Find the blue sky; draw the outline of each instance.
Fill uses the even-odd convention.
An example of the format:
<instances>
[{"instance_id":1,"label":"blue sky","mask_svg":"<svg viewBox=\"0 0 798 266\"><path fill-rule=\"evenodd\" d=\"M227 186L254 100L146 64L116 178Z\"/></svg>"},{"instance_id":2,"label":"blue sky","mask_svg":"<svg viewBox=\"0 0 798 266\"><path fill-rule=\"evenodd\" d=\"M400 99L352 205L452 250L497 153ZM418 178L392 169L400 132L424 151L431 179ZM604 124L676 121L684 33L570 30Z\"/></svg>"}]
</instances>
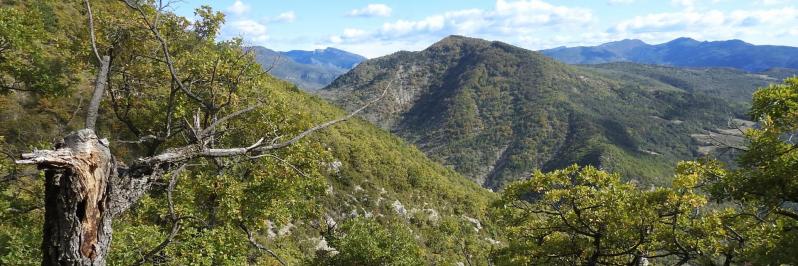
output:
<instances>
[{"instance_id":1,"label":"blue sky","mask_svg":"<svg viewBox=\"0 0 798 266\"><path fill-rule=\"evenodd\" d=\"M420 50L448 35L456 34L506 42L533 50L565 46L592 45L629 38L640 39L649 43L660 43L679 37L689 37L699 40L716 40L739 39L752 43L798 46L798 0L558 0L437 0L357 1L353 0L325 1L298 0L290 1L262 0L232 0L212 1L184 0L176 4L174 11L182 16L193 17L193 9L202 5L208 5L227 14L220 38L226 39L239 36L249 45L259 45L281 51L297 49L305 50L334 47L357 53L371 58L388 54L401 50Z\"/></svg>"}]
</instances>

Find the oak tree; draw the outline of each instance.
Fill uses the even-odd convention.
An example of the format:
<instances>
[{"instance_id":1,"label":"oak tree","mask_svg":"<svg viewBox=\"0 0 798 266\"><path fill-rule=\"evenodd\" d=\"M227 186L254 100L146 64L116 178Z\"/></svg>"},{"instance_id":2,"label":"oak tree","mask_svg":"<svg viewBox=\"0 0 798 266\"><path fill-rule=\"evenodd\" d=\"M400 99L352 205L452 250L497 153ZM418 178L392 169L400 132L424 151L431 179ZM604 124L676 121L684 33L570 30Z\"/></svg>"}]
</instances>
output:
<instances>
[{"instance_id":1,"label":"oak tree","mask_svg":"<svg viewBox=\"0 0 798 266\"><path fill-rule=\"evenodd\" d=\"M349 119L385 95L385 91L360 108L344 116L301 129L286 117L280 117L281 106L270 105L269 94L262 89L270 81L239 40L219 41L215 38L225 17L205 6L196 10L198 20L193 22L169 12L169 2L124 1L91 3L82 1L84 26L52 24L56 29L75 31L78 37L62 41L74 46L56 47L36 30L49 25L33 25L32 31L25 27L32 22L13 9L0 9L5 14L0 35L0 74L4 90L43 93L68 93L66 83L90 85L83 81L85 70L93 70L93 85L85 109L77 109L85 119L81 129L66 135L50 149L39 149L21 155L16 165L35 165L44 171L44 225L42 245L42 265L104 265L110 254L114 220L140 201L154 186L161 187L166 194L168 213L164 219L171 225L171 231L162 242L145 255L138 263L153 260L187 223L202 224L201 228L211 228L222 225L240 229L252 245L272 255L282 264L281 258L253 238L253 228L273 214L267 206L302 207L295 198L279 198L295 190L301 196L303 189L319 189L318 185L300 181L287 181L264 176L273 166L257 163L263 160L278 160L297 178L309 175L296 166L297 162L307 164L300 158L280 158L280 151L302 146L300 141L315 132ZM203 217L181 213L173 200L175 188L187 171L192 173L192 181L208 207ZM224 193L234 193L261 204L245 205ZM33 2L28 7L57 5L52 3ZM228 185L231 190L218 190Z\"/></svg>"}]
</instances>

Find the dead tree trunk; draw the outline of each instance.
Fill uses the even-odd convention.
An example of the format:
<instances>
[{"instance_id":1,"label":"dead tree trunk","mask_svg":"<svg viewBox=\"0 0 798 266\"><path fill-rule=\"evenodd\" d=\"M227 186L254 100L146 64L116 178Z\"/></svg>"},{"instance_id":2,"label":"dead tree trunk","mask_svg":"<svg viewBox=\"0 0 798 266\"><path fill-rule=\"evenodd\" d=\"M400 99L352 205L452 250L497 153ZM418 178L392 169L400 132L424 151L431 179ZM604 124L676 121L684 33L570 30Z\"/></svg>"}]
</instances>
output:
<instances>
[{"instance_id":1,"label":"dead tree trunk","mask_svg":"<svg viewBox=\"0 0 798 266\"><path fill-rule=\"evenodd\" d=\"M45 171L45 220L43 229L44 235L42 243L43 265L104 265L109 251L112 238L112 221L115 216L125 211L141 197L150 188L150 180L158 175L159 166L167 166L169 162L157 161L153 163L138 163L128 167L116 161L110 152L107 140L98 138L92 129L84 129L66 136L53 150L40 150L22 155L22 160L17 160L18 164L35 164Z\"/></svg>"},{"instance_id":2,"label":"dead tree trunk","mask_svg":"<svg viewBox=\"0 0 798 266\"><path fill-rule=\"evenodd\" d=\"M85 129L69 135L59 143L54 151L38 151L28 154L24 154L22 163L36 163L40 168L45 169L45 213L44 236L42 244L43 256L43 265L104 265L111 239L111 221L113 214L108 209L109 180L116 171L113 159L106 142L98 139L92 130Z\"/></svg>"},{"instance_id":3,"label":"dead tree trunk","mask_svg":"<svg viewBox=\"0 0 798 266\"><path fill-rule=\"evenodd\" d=\"M121 212L117 206L129 206L130 203L120 205L116 200L120 197L110 194L119 192L113 186L113 180L118 178L117 166L109 148L107 140L98 138L94 131L100 103L106 87L110 64L110 56L100 58L95 46L94 50L100 61L100 69L97 74L95 89L90 102L86 119L86 129L70 134L57 144L54 150L40 151L23 155L19 163L37 164L39 168L45 170L45 214L42 245L43 256L42 265L104 265L110 247L112 232L112 219L115 214ZM94 48L92 16L89 16L93 44Z\"/></svg>"},{"instance_id":4,"label":"dead tree trunk","mask_svg":"<svg viewBox=\"0 0 798 266\"><path fill-rule=\"evenodd\" d=\"M43 229L44 235L42 243L43 258L42 265L104 265L109 251L112 238L112 219L118 214L124 211L145 193L149 186L149 178L153 173L152 168L148 167L129 168L117 164L109 150L107 141L96 136L92 129L84 129L69 135L56 145L55 150L44 150L22 155L22 159L16 162L23 164L35 164L45 171L45 221Z\"/></svg>"}]
</instances>

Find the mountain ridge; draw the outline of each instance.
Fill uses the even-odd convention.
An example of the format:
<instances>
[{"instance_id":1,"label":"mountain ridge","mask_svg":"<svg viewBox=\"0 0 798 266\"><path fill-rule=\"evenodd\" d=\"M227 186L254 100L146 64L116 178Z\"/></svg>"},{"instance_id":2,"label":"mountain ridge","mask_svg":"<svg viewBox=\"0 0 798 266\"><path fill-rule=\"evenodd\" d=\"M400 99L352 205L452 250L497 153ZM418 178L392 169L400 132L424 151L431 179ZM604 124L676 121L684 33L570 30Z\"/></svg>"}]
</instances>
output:
<instances>
[{"instance_id":1,"label":"mountain ridge","mask_svg":"<svg viewBox=\"0 0 798 266\"><path fill-rule=\"evenodd\" d=\"M489 188L497 189L510 180L522 178L535 169L550 170L576 163L611 168L645 184L664 184L671 175L675 161L696 158L699 146L689 135L723 127L730 118L745 117L744 104L737 98L722 99L710 95L721 88L702 85L702 81L711 78L729 79L728 84L765 85L772 79L756 76L744 76L746 83L732 80L743 72L687 72L672 68L642 70L628 74L632 79L622 78L623 70L602 71L586 66L571 66L560 63L541 54L504 43L459 36L449 36L421 51L396 53L364 62L320 91L323 96L346 108L352 109L399 75L384 103L365 112L363 117L415 144L432 158ZM741 94L749 93L753 89L741 85L728 89Z\"/></svg>"},{"instance_id":2,"label":"mountain ridge","mask_svg":"<svg viewBox=\"0 0 798 266\"><path fill-rule=\"evenodd\" d=\"M365 57L339 49L330 47L323 49L318 49L310 51L298 50L293 50L285 52L276 51L260 46L254 46L246 48L253 53L257 62L260 63L265 70L269 70L271 74L279 78L290 82L307 91L313 91L321 88L327 85L339 76L345 73L367 58Z\"/></svg>"},{"instance_id":3,"label":"mountain ridge","mask_svg":"<svg viewBox=\"0 0 798 266\"><path fill-rule=\"evenodd\" d=\"M787 68L798 69L798 47L770 45L755 45L737 39L720 41L698 41L691 38L682 37L660 44L648 44L638 39L629 39L606 43L594 46L560 47L539 51L546 55L568 64L593 64L628 61L637 63L665 65L684 67L730 67L753 72L760 72L772 68Z\"/></svg>"}]
</instances>

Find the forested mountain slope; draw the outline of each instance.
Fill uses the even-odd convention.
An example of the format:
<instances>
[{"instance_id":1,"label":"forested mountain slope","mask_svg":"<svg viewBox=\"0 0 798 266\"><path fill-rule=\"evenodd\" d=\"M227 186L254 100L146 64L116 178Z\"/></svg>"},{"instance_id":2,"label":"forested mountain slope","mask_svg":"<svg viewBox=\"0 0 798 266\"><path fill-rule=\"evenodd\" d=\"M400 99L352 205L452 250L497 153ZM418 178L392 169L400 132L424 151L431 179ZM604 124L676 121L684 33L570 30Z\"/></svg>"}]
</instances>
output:
<instances>
[{"instance_id":1,"label":"forested mountain slope","mask_svg":"<svg viewBox=\"0 0 798 266\"><path fill-rule=\"evenodd\" d=\"M689 135L725 126L730 118L744 117L743 101L753 89L772 80L768 77L749 77L730 70L684 70L629 64L583 67L569 66L550 59L541 54L502 43L451 35L421 52L404 52L366 61L325 88L322 93L340 105L351 109L398 75L398 79L385 104L365 112L364 117L417 145L430 156L487 187L497 188L509 180L522 178L533 169L553 170L574 163L595 165L621 173L625 176L647 184L661 184L667 181L677 160L696 158L698 146Z\"/></svg>"},{"instance_id":2,"label":"forested mountain slope","mask_svg":"<svg viewBox=\"0 0 798 266\"><path fill-rule=\"evenodd\" d=\"M761 72L754 73L730 68L693 68L640 64L624 62L613 63L580 65L579 68L615 79L632 81L651 86L663 85L675 87L689 92L706 94L730 101L741 106L749 106L753 92L757 89L771 84L780 82L784 79L798 74L797 69L776 68Z\"/></svg>"},{"instance_id":3,"label":"forested mountain slope","mask_svg":"<svg viewBox=\"0 0 798 266\"><path fill-rule=\"evenodd\" d=\"M790 75L789 70L775 69L755 75L740 76L736 71L613 64L602 67L563 65L539 54L502 43L452 36L421 52L402 52L362 64L323 93L354 111L348 112L267 73L239 38L218 40L226 14L206 5L196 8L190 19L171 12L173 1L78 1L0 1L0 265L603 265L675 264L680 265L796 265L798 183L794 182L798 166L798 77L756 91L750 105L737 93L749 93L749 85L769 83L773 76ZM694 136L721 129L729 118L750 118L745 136L734 130L740 156L733 167L711 159L673 163L708 150ZM496 194L427 157L424 152L495 189L510 180L521 178ZM423 150L355 116L366 110L365 117L401 134ZM335 64L300 52L296 57L314 64Z\"/></svg>"}]
</instances>

